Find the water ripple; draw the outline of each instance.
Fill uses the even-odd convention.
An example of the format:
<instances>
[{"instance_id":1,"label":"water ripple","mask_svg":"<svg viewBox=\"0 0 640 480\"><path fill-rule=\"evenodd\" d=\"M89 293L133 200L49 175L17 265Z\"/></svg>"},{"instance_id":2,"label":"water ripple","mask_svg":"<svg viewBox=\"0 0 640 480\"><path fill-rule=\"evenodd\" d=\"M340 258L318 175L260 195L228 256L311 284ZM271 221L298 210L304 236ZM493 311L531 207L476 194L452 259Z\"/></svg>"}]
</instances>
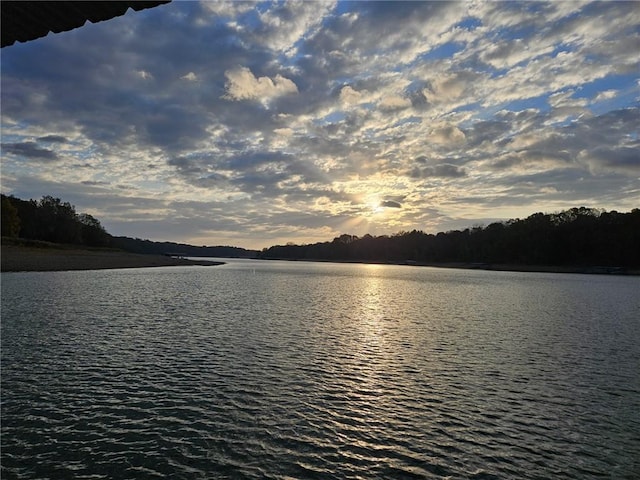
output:
<instances>
[{"instance_id":1,"label":"water ripple","mask_svg":"<svg viewBox=\"0 0 640 480\"><path fill-rule=\"evenodd\" d=\"M545 274L522 274L347 265L231 264L215 269L198 269L2 274L2 478L340 478L532 478L633 478L640 470L640 365L637 279L605 278L585 284L579 276L556 276L553 287Z\"/></svg>"}]
</instances>

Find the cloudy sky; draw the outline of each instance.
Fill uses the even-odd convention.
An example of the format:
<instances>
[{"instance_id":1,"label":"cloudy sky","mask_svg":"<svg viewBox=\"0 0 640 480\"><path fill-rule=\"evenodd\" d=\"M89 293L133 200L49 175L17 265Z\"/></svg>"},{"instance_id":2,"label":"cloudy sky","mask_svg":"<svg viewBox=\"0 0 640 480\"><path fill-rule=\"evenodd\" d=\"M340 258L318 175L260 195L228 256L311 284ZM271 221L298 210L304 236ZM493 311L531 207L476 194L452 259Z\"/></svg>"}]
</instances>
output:
<instances>
[{"instance_id":1,"label":"cloudy sky","mask_svg":"<svg viewBox=\"0 0 640 480\"><path fill-rule=\"evenodd\" d=\"M110 234L211 245L227 244L256 249L290 241L301 243L330 240L341 233L382 235L416 228L432 233L580 206L628 211L640 206L640 2L464 2L260 2L176 2L36 40L1 49L2 192L26 199L54 195L99 218Z\"/></svg>"}]
</instances>

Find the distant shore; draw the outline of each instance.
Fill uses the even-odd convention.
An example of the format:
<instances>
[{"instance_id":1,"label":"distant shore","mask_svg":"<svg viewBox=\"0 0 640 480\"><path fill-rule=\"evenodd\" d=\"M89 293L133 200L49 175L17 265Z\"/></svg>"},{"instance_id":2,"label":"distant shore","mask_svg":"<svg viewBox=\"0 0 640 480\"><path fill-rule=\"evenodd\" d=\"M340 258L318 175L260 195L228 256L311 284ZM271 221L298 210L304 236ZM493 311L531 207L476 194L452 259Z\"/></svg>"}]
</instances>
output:
<instances>
[{"instance_id":1,"label":"distant shore","mask_svg":"<svg viewBox=\"0 0 640 480\"><path fill-rule=\"evenodd\" d=\"M184 258L147 254L135 254L122 251L50 246L46 247L4 244L1 246L0 265L0 272L89 270L135 268L170 266L211 266L220 265L224 263L204 259ZM338 263L402 264L407 265L446 268L532 272L606 274L639 275L638 269L623 269L608 267L554 266L502 264L465 263L382 262L348 261L336 261ZM281 259L279 260L327 262L327 260L295 259Z\"/></svg>"},{"instance_id":2,"label":"distant shore","mask_svg":"<svg viewBox=\"0 0 640 480\"><path fill-rule=\"evenodd\" d=\"M209 266L220 265L224 263L204 260L196 260L157 255L136 254L118 251L104 250L91 250L64 248L46 248L12 245L1 245L0 271L5 272L32 271L54 271L111 269L194 265Z\"/></svg>"},{"instance_id":3,"label":"distant shore","mask_svg":"<svg viewBox=\"0 0 640 480\"><path fill-rule=\"evenodd\" d=\"M265 261L275 260L286 261L301 261L325 263L346 263L380 265L403 265L423 267L445 268L475 270L507 271L520 272L561 273L598 274L627 275L640 275L640 270L617 267L601 266L581 266L547 265L505 264L475 263L457 262L417 262L407 261L403 262L385 261L341 260L309 259L275 258L264 258Z\"/></svg>"}]
</instances>

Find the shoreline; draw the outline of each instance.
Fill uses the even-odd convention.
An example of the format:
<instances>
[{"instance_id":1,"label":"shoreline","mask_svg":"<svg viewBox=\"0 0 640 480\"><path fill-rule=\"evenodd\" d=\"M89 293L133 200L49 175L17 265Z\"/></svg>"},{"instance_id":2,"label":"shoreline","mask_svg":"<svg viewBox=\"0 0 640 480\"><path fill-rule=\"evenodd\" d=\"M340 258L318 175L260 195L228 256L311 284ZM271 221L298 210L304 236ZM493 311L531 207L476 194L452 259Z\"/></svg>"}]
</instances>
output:
<instances>
[{"instance_id":1,"label":"shoreline","mask_svg":"<svg viewBox=\"0 0 640 480\"><path fill-rule=\"evenodd\" d=\"M28 272L93 270L154 267L169 266L212 266L224 264L224 262L220 262L171 257L167 256L139 254L119 251L97 250L87 250L80 248L46 248L11 245L1 245L0 272Z\"/></svg>"},{"instance_id":2,"label":"shoreline","mask_svg":"<svg viewBox=\"0 0 640 480\"><path fill-rule=\"evenodd\" d=\"M53 246L31 246L3 244L0 250L0 272L28 272L94 270L172 266L217 266L225 263L216 261L193 258L181 258L149 254L140 254L110 250L94 250ZM476 270L526 272L565 273L640 276L640 270L605 266L567 266L500 264L453 262L434 263L412 262L381 262L326 260L315 259L255 258L259 260L273 260L343 263L398 265Z\"/></svg>"},{"instance_id":3,"label":"shoreline","mask_svg":"<svg viewBox=\"0 0 640 480\"><path fill-rule=\"evenodd\" d=\"M340 260L308 259L274 258L256 258L259 260L264 260L269 261L273 260L299 262L300 261L322 263L347 263L373 265L397 265L421 267L446 268L458 269L496 271L521 272L554 273L567 273L597 275L612 275L635 276L640 275L640 270L634 268L628 269L628 268L604 266L580 266L556 265L501 264L481 263L449 262L404 262L382 261Z\"/></svg>"}]
</instances>

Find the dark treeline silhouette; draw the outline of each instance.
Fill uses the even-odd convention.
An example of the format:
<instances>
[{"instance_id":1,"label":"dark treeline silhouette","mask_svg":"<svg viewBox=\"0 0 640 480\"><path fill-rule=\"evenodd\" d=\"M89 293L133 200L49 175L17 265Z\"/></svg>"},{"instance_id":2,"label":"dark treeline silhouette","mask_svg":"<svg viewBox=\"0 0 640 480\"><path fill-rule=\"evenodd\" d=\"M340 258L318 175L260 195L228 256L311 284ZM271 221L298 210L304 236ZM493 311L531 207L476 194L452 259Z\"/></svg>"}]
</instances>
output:
<instances>
[{"instance_id":1,"label":"dark treeline silhouette","mask_svg":"<svg viewBox=\"0 0 640 480\"><path fill-rule=\"evenodd\" d=\"M196 246L185 244L170 242L158 242L136 238L124 237L113 237L113 246L126 251L134 253L189 256L196 257L213 257L236 258L244 258L255 257L258 252L254 250L248 250L239 247L225 246Z\"/></svg>"},{"instance_id":2,"label":"dark treeline silhouette","mask_svg":"<svg viewBox=\"0 0 640 480\"><path fill-rule=\"evenodd\" d=\"M44 241L63 244L80 245L95 247L106 247L111 246L111 236L105 230L97 219L86 213L76 213L74 206L57 198L45 195L40 201L30 200L22 200L15 197L2 194L1 201L1 222L2 236Z\"/></svg>"},{"instance_id":3,"label":"dark treeline silhouette","mask_svg":"<svg viewBox=\"0 0 640 480\"><path fill-rule=\"evenodd\" d=\"M170 242L159 242L119 236L115 237L109 234L95 217L85 213L76 213L74 206L57 198L45 195L40 201L22 199L1 194L1 222L2 236L64 244L92 247L104 247L118 249L134 253L151 254L170 254L186 256L229 257L249 257L257 255L256 251L227 246L202 247Z\"/></svg>"},{"instance_id":4,"label":"dark treeline silhouette","mask_svg":"<svg viewBox=\"0 0 640 480\"><path fill-rule=\"evenodd\" d=\"M171 242L161 242L109 235L97 219L86 213L76 213L74 206L57 198L45 195L40 201L24 200L2 194L1 219L2 236L82 246L115 248L134 253L218 257L256 257L266 259L280 259L412 263L447 263L582 266L608 266L628 268L640 268L640 209L633 209L630 213L608 212L583 206L552 214L536 213L526 218L493 223L487 226L430 234L421 231L401 232L391 236L358 236L343 234L332 241L305 245L282 245L266 248L259 252L231 246L196 246Z\"/></svg>"},{"instance_id":5,"label":"dark treeline silhouette","mask_svg":"<svg viewBox=\"0 0 640 480\"><path fill-rule=\"evenodd\" d=\"M435 234L427 234L421 231L401 232L392 236L356 236L344 234L328 242L305 245L294 245L274 246L263 250L258 257L266 259L289 259L413 263L471 263L531 265L639 267L640 263L640 209L635 209L628 213L608 212L590 208L581 207L551 214L536 213L526 218L493 223L485 227L476 227Z\"/></svg>"}]
</instances>

